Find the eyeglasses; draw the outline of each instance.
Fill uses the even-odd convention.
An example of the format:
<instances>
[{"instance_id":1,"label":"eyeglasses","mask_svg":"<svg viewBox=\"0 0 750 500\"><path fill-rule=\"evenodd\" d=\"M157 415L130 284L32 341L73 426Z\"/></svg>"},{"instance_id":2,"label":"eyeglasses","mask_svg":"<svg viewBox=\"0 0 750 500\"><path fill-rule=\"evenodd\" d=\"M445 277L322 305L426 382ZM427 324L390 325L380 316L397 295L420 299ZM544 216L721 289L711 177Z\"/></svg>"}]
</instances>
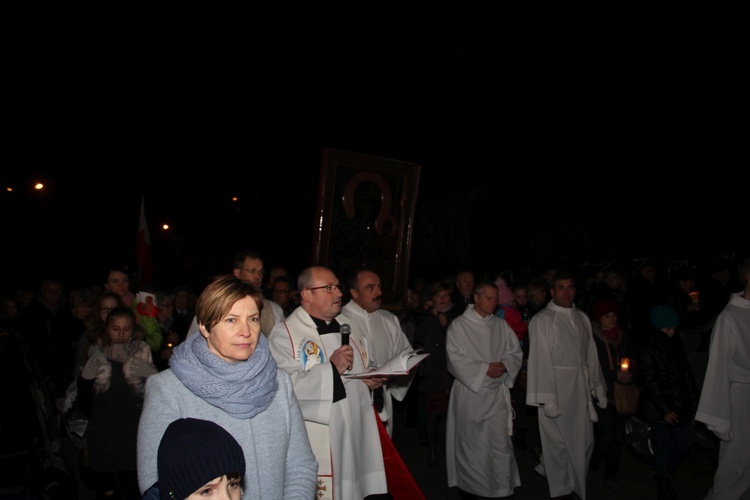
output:
<instances>
[{"instance_id":1,"label":"eyeglasses","mask_svg":"<svg viewBox=\"0 0 750 500\"><path fill-rule=\"evenodd\" d=\"M246 272L250 274L264 275L264 270L262 269L254 269L240 268L241 270Z\"/></svg>"},{"instance_id":2,"label":"eyeglasses","mask_svg":"<svg viewBox=\"0 0 750 500\"><path fill-rule=\"evenodd\" d=\"M308 287L307 289L312 291L315 290L321 289L325 289L327 293L332 294L335 290L342 291L343 291L343 286L339 284L330 284L321 286L313 287Z\"/></svg>"}]
</instances>

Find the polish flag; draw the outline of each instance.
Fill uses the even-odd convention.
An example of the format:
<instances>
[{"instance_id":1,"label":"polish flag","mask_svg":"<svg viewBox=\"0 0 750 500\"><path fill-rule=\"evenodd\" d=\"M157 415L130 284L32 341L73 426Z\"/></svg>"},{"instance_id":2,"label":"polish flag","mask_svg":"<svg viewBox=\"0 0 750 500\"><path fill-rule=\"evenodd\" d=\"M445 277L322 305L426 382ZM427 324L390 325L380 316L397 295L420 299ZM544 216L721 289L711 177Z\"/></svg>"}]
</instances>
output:
<instances>
[{"instance_id":1,"label":"polish flag","mask_svg":"<svg viewBox=\"0 0 750 500\"><path fill-rule=\"evenodd\" d=\"M136 243L135 254L139 289L146 285L152 284L153 280L153 265L151 251L151 241L145 215L145 196L142 196L139 222Z\"/></svg>"}]
</instances>

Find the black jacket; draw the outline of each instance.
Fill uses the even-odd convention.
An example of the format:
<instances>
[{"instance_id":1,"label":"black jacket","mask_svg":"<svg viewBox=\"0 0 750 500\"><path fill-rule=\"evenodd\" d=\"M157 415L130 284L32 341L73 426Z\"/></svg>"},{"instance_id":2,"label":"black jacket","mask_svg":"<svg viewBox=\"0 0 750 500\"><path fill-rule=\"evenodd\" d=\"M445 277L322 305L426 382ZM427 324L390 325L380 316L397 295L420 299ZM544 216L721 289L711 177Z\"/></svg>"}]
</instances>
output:
<instances>
[{"instance_id":1,"label":"black jacket","mask_svg":"<svg viewBox=\"0 0 750 500\"><path fill-rule=\"evenodd\" d=\"M641 390L638 409L638 417L647 422L664 424L664 416L673 411L678 414L680 425L686 425L692 422L699 397L699 391L692 371L688 363L685 349L678 332L671 338L660 330L652 328L648 333L643 345L636 350L637 372L637 380Z\"/></svg>"}]
</instances>

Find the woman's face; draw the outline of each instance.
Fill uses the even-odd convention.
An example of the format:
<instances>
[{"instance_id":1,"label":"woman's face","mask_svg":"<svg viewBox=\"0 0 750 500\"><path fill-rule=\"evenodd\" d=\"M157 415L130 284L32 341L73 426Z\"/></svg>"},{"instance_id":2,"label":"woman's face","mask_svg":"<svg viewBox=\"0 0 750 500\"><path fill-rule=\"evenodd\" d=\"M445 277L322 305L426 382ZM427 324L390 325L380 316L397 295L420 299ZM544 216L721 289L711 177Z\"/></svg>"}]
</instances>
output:
<instances>
[{"instance_id":1,"label":"woman's face","mask_svg":"<svg viewBox=\"0 0 750 500\"><path fill-rule=\"evenodd\" d=\"M602 315L599 321L602 329L606 331L611 330L617 325L618 316L616 312L609 312L603 315Z\"/></svg>"},{"instance_id":2,"label":"woman's face","mask_svg":"<svg viewBox=\"0 0 750 500\"><path fill-rule=\"evenodd\" d=\"M452 305L451 292L447 290L443 290L433 295L433 306L437 311L444 312L448 310Z\"/></svg>"},{"instance_id":3,"label":"woman's face","mask_svg":"<svg viewBox=\"0 0 750 500\"><path fill-rule=\"evenodd\" d=\"M112 319L107 329L107 333L108 337L113 344L122 344L127 342L132 336L134 329L134 325L130 318L125 316L119 316Z\"/></svg>"},{"instance_id":4,"label":"woman's face","mask_svg":"<svg viewBox=\"0 0 750 500\"><path fill-rule=\"evenodd\" d=\"M106 322L107 317L110 311L119 305L115 298L108 297L101 300L99 311L100 318L102 322Z\"/></svg>"},{"instance_id":5,"label":"woman's face","mask_svg":"<svg viewBox=\"0 0 750 500\"><path fill-rule=\"evenodd\" d=\"M115 292L123 298L129 291L129 277L125 273L118 271L112 271L109 275L106 285L107 289L111 290Z\"/></svg>"},{"instance_id":6,"label":"woman's face","mask_svg":"<svg viewBox=\"0 0 750 500\"><path fill-rule=\"evenodd\" d=\"M248 295L234 303L228 314L212 327L210 333L200 324L200 331L207 340L209 350L225 361L230 362L245 361L252 355L256 348L261 332L259 311L254 299Z\"/></svg>"}]
</instances>

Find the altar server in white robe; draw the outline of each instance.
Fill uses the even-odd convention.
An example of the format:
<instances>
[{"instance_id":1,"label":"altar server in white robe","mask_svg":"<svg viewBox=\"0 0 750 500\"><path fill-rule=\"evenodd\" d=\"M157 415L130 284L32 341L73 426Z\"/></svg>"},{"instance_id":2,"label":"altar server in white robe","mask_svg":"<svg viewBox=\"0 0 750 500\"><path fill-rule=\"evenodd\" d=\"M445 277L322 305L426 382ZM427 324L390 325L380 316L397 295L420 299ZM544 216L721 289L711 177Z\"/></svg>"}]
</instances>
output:
<instances>
[{"instance_id":1,"label":"altar server in white robe","mask_svg":"<svg viewBox=\"0 0 750 500\"><path fill-rule=\"evenodd\" d=\"M505 320L494 314L498 301L498 288L493 282L479 282L473 294L474 303L468 305L462 314L448 326L446 344L448 369L455 378L451 389L446 428L446 457L448 484L472 495L489 498L510 497L521 482L512 442L513 414L510 391L522 364L523 354L516 335Z\"/></svg>"},{"instance_id":2,"label":"altar server in white robe","mask_svg":"<svg viewBox=\"0 0 750 500\"><path fill-rule=\"evenodd\" d=\"M352 274L348 283L351 299L342 309L343 313L352 319L351 329L366 337L371 367L375 368L400 353L413 351L413 349L406 335L403 331L398 317L389 311L382 309L382 285L379 275L371 270L361 269ZM389 378L383 386L383 407L379 414L387 429L389 436L393 436L394 415L392 398L403 402L416 373L416 368L408 375Z\"/></svg>"},{"instance_id":3,"label":"altar server in white robe","mask_svg":"<svg viewBox=\"0 0 750 500\"><path fill-rule=\"evenodd\" d=\"M529 326L529 348L527 382L527 404L540 407L539 424L542 446L542 462L547 479L551 497L563 496L575 492L582 500L586 499L586 474L593 450L594 440L593 423L598 420L592 395L601 408L607 408L606 385L599 363L590 321L586 314L574 306L576 288L574 275L560 270L553 279L550 294L552 299L546 307L533 316Z\"/></svg>"},{"instance_id":4,"label":"altar server in white robe","mask_svg":"<svg viewBox=\"0 0 750 500\"><path fill-rule=\"evenodd\" d=\"M279 368L286 370L291 375L296 395L305 420L309 438L319 466L317 498L362 499L369 495L387 493L385 470L376 414L372 405L370 390L381 386L387 378L349 379L342 377L346 372L364 372L369 365L366 340L353 328L347 345L343 345L339 326L353 321L340 313L342 306L341 284L333 271L325 267L313 266L302 271L298 277L301 305L282 323L274 326L269 337L271 351Z\"/></svg>"},{"instance_id":5,"label":"altar server in white robe","mask_svg":"<svg viewBox=\"0 0 750 500\"><path fill-rule=\"evenodd\" d=\"M739 276L744 285L744 291L730 295L730 300L716 320L711 335L708 364L695 420L701 421L720 438L719 460L713 484L705 499L750 499L750 419L750 257L739 264Z\"/></svg>"}]
</instances>

